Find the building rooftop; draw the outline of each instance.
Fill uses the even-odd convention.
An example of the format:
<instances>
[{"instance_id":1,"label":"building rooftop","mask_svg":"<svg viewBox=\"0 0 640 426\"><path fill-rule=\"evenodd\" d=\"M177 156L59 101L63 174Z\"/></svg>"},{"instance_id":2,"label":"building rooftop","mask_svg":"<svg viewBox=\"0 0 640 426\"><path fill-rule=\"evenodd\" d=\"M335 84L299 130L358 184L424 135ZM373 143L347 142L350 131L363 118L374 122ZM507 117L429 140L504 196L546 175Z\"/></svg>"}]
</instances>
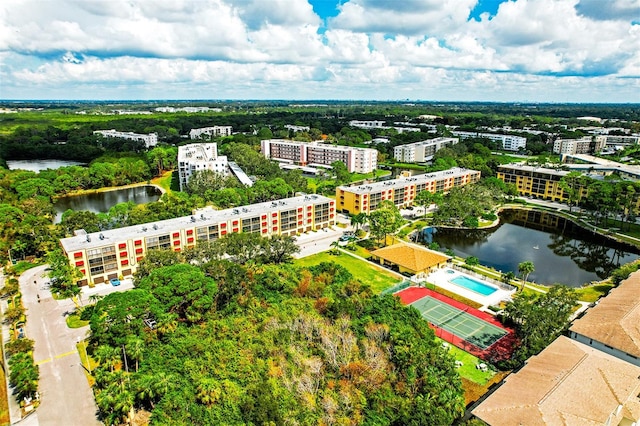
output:
<instances>
[{"instance_id":1,"label":"building rooftop","mask_svg":"<svg viewBox=\"0 0 640 426\"><path fill-rule=\"evenodd\" d=\"M217 143L194 143L178 147L178 162L191 161L189 162L198 161L214 161L218 158L222 158L217 155Z\"/></svg>"},{"instance_id":2,"label":"building rooftop","mask_svg":"<svg viewBox=\"0 0 640 426\"><path fill-rule=\"evenodd\" d=\"M596 306L588 310L584 316L573 322L570 331L577 333L634 356L640 358L640 272L636 272L631 275L616 288L612 289L606 297L602 298Z\"/></svg>"},{"instance_id":3,"label":"building rooftop","mask_svg":"<svg viewBox=\"0 0 640 426\"><path fill-rule=\"evenodd\" d=\"M401 243L379 249L371 253L374 256L388 261L394 264L413 271L419 272L447 261L450 257L434 251L418 246Z\"/></svg>"},{"instance_id":4,"label":"building rooftop","mask_svg":"<svg viewBox=\"0 0 640 426\"><path fill-rule=\"evenodd\" d=\"M436 145L440 143L448 142L453 141L456 143L460 142L458 138L442 137L437 138L424 140L416 142L400 145L399 145L394 148L404 148L415 147L425 145L427 146L432 145Z\"/></svg>"},{"instance_id":5,"label":"building rooftop","mask_svg":"<svg viewBox=\"0 0 640 426\"><path fill-rule=\"evenodd\" d=\"M170 219L87 234L83 234L61 239L60 242L67 253L78 250L96 248L134 238L144 238L165 235L170 232L184 228L193 227L209 226L235 219L243 219L255 217L277 208L277 210L292 209L304 206L311 203L316 204L334 201L330 198L318 195L305 195L269 202L255 204L222 210L215 210L207 208L196 211L194 215Z\"/></svg>"},{"instance_id":6,"label":"building rooftop","mask_svg":"<svg viewBox=\"0 0 640 426\"><path fill-rule=\"evenodd\" d=\"M531 358L520 371L507 377L503 385L471 412L490 425L523 425L532 426L539 425L578 426L601 425L629 425L640 418L640 367L633 365L566 337L561 336L538 355Z\"/></svg>"},{"instance_id":7,"label":"building rooftop","mask_svg":"<svg viewBox=\"0 0 640 426\"><path fill-rule=\"evenodd\" d=\"M512 169L517 170L522 170L532 172L543 173L560 176L565 176L570 172L563 170L559 170L542 167L526 165L521 163L511 163L507 164L499 165L498 168Z\"/></svg>"},{"instance_id":8,"label":"building rooftop","mask_svg":"<svg viewBox=\"0 0 640 426\"><path fill-rule=\"evenodd\" d=\"M366 194L391 189L401 188L410 184L414 185L441 179L446 178L458 177L466 175L469 173L480 173L474 170L461 168L453 168L447 170L424 174L407 177L402 177L391 180L355 186L340 186L338 189L357 194Z\"/></svg>"}]
</instances>

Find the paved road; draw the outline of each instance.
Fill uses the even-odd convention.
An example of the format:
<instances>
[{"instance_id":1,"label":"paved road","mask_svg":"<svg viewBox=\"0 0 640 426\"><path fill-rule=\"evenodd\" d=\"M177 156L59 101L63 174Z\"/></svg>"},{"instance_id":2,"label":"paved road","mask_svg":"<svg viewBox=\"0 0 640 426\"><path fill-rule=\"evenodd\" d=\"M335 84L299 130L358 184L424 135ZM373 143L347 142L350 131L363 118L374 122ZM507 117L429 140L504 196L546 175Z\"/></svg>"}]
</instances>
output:
<instances>
[{"instance_id":1,"label":"paved road","mask_svg":"<svg viewBox=\"0 0 640 426\"><path fill-rule=\"evenodd\" d=\"M37 424L54 426L61 425L101 425L96 416L97 409L75 345L87 335L88 327L73 329L67 327L64 313L73 311L75 305L69 300L54 300L45 285L48 280L45 274L45 265L26 271L20 278L22 300L27 312L27 320L25 330L27 336L35 341L34 358L40 369L39 387L41 404L37 410ZM27 420L33 422L32 415ZM40 303L37 298L39 294Z\"/></svg>"}]
</instances>

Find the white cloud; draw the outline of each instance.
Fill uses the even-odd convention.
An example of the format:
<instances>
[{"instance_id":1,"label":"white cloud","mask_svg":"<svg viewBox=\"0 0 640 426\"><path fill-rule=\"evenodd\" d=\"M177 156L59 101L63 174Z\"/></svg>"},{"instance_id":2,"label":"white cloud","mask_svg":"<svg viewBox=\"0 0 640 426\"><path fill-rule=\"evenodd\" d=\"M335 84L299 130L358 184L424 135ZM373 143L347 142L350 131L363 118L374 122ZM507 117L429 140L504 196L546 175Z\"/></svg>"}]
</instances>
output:
<instances>
[{"instance_id":1,"label":"white cloud","mask_svg":"<svg viewBox=\"0 0 640 426\"><path fill-rule=\"evenodd\" d=\"M483 15L479 21L467 19L478 0L348 0L339 7L340 13L328 21L326 28L306 0L5 0L0 7L0 76L2 87L0 96L13 97L124 97L222 97L285 98L290 97L387 99L408 98L477 100L525 100L581 100L597 101L601 91L611 99L637 100L640 75L640 26L628 22L640 0L611 0L601 16L596 16L596 0L515 0L502 3L494 17Z\"/></svg>"},{"instance_id":2,"label":"white cloud","mask_svg":"<svg viewBox=\"0 0 640 426\"><path fill-rule=\"evenodd\" d=\"M478 0L406 0L398 1L376 0L352 0L340 6L340 14L329 20L329 27L367 33L378 33L411 35L447 33L455 31L467 21L469 14Z\"/></svg>"}]
</instances>

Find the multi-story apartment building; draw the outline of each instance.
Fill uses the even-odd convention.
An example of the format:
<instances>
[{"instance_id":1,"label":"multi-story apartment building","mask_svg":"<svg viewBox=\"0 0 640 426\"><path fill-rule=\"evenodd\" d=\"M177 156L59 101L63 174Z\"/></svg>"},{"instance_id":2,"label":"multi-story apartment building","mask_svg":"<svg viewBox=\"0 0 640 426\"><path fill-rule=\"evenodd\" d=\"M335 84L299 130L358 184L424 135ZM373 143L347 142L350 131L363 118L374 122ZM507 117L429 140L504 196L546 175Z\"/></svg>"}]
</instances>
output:
<instances>
[{"instance_id":1,"label":"multi-story apartment building","mask_svg":"<svg viewBox=\"0 0 640 426\"><path fill-rule=\"evenodd\" d=\"M82 274L79 285L85 285L105 282L110 279L133 274L144 256L150 249L165 249L180 251L193 247L201 242L214 240L231 233L257 233L263 236L280 235L294 236L300 233L329 227L335 225L335 201L326 197L315 195L308 195L217 211L210 209L202 210L194 215L94 233L78 232L76 236L61 239L60 243L71 265L78 268Z\"/></svg>"},{"instance_id":2,"label":"multi-story apartment building","mask_svg":"<svg viewBox=\"0 0 640 426\"><path fill-rule=\"evenodd\" d=\"M461 139L476 138L485 138L500 143L502 147L502 149L510 151L517 151L526 147L526 138L524 137L512 135L475 132L453 130L451 133L455 136Z\"/></svg>"},{"instance_id":3,"label":"multi-story apartment building","mask_svg":"<svg viewBox=\"0 0 640 426\"><path fill-rule=\"evenodd\" d=\"M120 132L113 129L109 130L97 130L92 133L99 134L105 137L126 139L130 140L141 141L145 143L145 147L148 148L155 146L158 142L158 137L157 133L141 134L130 132Z\"/></svg>"},{"instance_id":4,"label":"multi-story apartment building","mask_svg":"<svg viewBox=\"0 0 640 426\"><path fill-rule=\"evenodd\" d=\"M419 192L428 191L433 193L447 191L454 187L461 186L478 181L482 174L478 171L460 168L453 168L448 170L409 177L403 177L392 180L356 186L339 186L336 190L337 211L347 212L351 214L366 213L368 214L376 210L381 201L388 200L392 201L397 207L402 208L410 206Z\"/></svg>"},{"instance_id":5,"label":"multi-story apartment building","mask_svg":"<svg viewBox=\"0 0 640 426\"><path fill-rule=\"evenodd\" d=\"M561 179L569 173L568 171L557 170L520 164L507 164L498 166L497 177L507 183L511 183L515 184L520 195L529 196L548 200L565 202L567 198L560 184Z\"/></svg>"},{"instance_id":6,"label":"multi-story apartment building","mask_svg":"<svg viewBox=\"0 0 640 426\"><path fill-rule=\"evenodd\" d=\"M579 139L558 139L554 141L553 152L559 154L585 154L596 151L596 147L590 136L586 136Z\"/></svg>"},{"instance_id":7,"label":"multi-story apartment building","mask_svg":"<svg viewBox=\"0 0 640 426\"><path fill-rule=\"evenodd\" d=\"M201 139L205 136L208 140L213 137L232 136L232 126L214 126L212 127L207 127L203 128L191 129L189 135L191 139Z\"/></svg>"},{"instance_id":8,"label":"multi-story apartment building","mask_svg":"<svg viewBox=\"0 0 640 426\"><path fill-rule=\"evenodd\" d=\"M425 140L408 144L396 146L394 149L394 157L396 161L411 163L418 163L427 162L433 159L434 153L444 147L451 146L457 144L459 140L458 138L452 138L440 137L435 139Z\"/></svg>"},{"instance_id":9,"label":"multi-story apartment building","mask_svg":"<svg viewBox=\"0 0 640 426\"><path fill-rule=\"evenodd\" d=\"M217 156L217 143L195 143L187 145L180 146L178 150L178 160L179 182L181 191L185 190L188 180L196 172L206 170L210 170L225 176L229 174L227 156Z\"/></svg>"},{"instance_id":10,"label":"multi-story apartment building","mask_svg":"<svg viewBox=\"0 0 640 426\"><path fill-rule=\"evenodd\" d=\"M261 140L261 152L265 157L284 162L293 163L302 166L316 166L327 167L336 161L341 161L346 165L349 172L364 173L369 173L375 170L377 166L377 150L369 148L359 148L343 146L338 146L325 144L320 141L310 142L300 142L288 140L277 139Z\"/></svg>"},{"instance_id":11,"label":"multi-story apartment building","mask_svg":"<svg viewBox=\"0 0 640 426\"><path fill-rule=\"evenodd\" d=\"M358 128L369 129L382 129L387 128L384 121L368 120L369 121L353 120L349 122L349 126Z\"/></svg>"},{"instance_id":12,"label":"multi-story apartment building","mask_svg":"<svg viewBox=\"0 0 640 426\"><path fill-rule=\"evenodd\" d=\"M631 136L609 135L599 135L595 137L596 145L597 147L601 147L597 151L601 150L605 147L614 148L619 146L623 147L640 144L640 136Z\"/></svg>"}]
</instances>

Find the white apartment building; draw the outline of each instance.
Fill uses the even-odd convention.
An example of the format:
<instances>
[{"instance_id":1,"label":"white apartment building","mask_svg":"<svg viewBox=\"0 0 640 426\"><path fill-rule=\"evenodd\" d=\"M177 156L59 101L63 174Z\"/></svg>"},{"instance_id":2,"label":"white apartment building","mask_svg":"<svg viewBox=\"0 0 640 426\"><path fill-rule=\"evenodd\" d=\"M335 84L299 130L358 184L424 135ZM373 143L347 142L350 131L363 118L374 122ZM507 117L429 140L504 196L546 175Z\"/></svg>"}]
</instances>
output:
<instances>
[{"instance_id":1,"label":"white apartment building","mask_svg":"<svg viewBox=\"0 0 640 426\"><path fill-rule=\"evenodd\" d=\"M455 145L459 142L458 138L439 137L434 139L426 140L394 147L394 157L396 161L408 163L421 163L431 161L435 153L443 147Z\"/></svg>"},{"instance_id":2,"label":"white apartment building","mask_svg":"<svg viewBox=\"0 0 640 426\"><path fill-rule=\"evenodd\" d=\"M358 128L369 129L381 129L390 128L386 126L384 121L379 121L373 120L365 121L357 120L353 120L349 122L349 126Z\"/></svg>"},{"instance_id":3,"label":"white apartment building","mask_svg":"<svg viewBox=\"0 0 640 426\"><path fill-rule=\"evenodd\" d=\"M290 130L294 132L306 132L310 131L310 127L308 126L288 125L283 126L288 130Z\"/></svg>"},{"instance_id":4,"label":"white apartment building","mask_svg":"<svg viewBox=\"0 0 640 426\"><path fill-rule=\"evenodd\" d=\"M144 142L146 149L157 145L158 141L158 137L157 133L141 134L130 132L120 132L112 129L110 130L97 130L92 133L99 134L105 137L113 138L117 138L140 141Z\"/></svg>"},{"instance_id":5,"label":"white apartment building","mask_svg":"<svg viewBox=\"0 0 640 426\"><path fill-rule=\"evenodd\" d=\"M207 135L209 139L213 137L232 136L232 126L212 126L214 127L209 127L193 129L189 132L190 139L200 139L204 136L201 135Z\"/></svg>"},{"instance_id":6,"label":"white apartment building","mask_svg":"<svg viewBox=\"0 0 640 426\"><path fill-rule=\"evenodd\" d=\"M228 161L226 156L217 156L217 143L196 143L187 145L180 146L178 151L179 182L181 191L185 190L189 178L196 172L206 170L210 170L225 176L229 174Z\"/></svg>"},{"instance_id":7,"label":"white apartment building","mask_svg":"<svg viewBox=\"0 0 640 426\"><path fill-rule=\"evenodd\" d=\"M499 142L504 150L513 151L517 151L526 147L526 137L504 134L498 134L477 132L459 131L454 130L450 132L455 136L461 139L474 138L483 138L498 142Z\"/></svg>"},{"instance_id":8,"label":"white apartment building","mask_svg":"<svg viewBox=\"0 0 640 426\"><path fill-rule=\"evenodd\" d=\"M620 146L624 147L632 145L636 145L640 143L640 136L631 136L609 135L600 135L595 137L596 146L603 150L604 147L613 148Z\"/></svg>"},{"instance_id":9,"label":"white apartment building","mask_svg":"<svg viewBox=\"0 0 640 426\"><path fill-rule=\"evenodd\" d=\"M589 135L579 139L558 139L554 141L553 152L557 154L585 154L589 153L593 151L594 147L592 143L592 139Z\"/></svg>"},{"instance_id":10,"label":"white apartment building","mask_svg":"<svg viewBox=\"0 0 640 426\"><path fill-rule=\"evenodd\" d=\"M338 146L325 144L321 141L307 142L302 142L279 139L261 140L261 152L266 157L274 160L297 165L316 167L314 166L327 167L336 161L341 161L346 165L349 172L364 173L369 173L377 168L377 159L378 151L370 148L359 148L343 146Z\"/></svg>"}]
</instances>

